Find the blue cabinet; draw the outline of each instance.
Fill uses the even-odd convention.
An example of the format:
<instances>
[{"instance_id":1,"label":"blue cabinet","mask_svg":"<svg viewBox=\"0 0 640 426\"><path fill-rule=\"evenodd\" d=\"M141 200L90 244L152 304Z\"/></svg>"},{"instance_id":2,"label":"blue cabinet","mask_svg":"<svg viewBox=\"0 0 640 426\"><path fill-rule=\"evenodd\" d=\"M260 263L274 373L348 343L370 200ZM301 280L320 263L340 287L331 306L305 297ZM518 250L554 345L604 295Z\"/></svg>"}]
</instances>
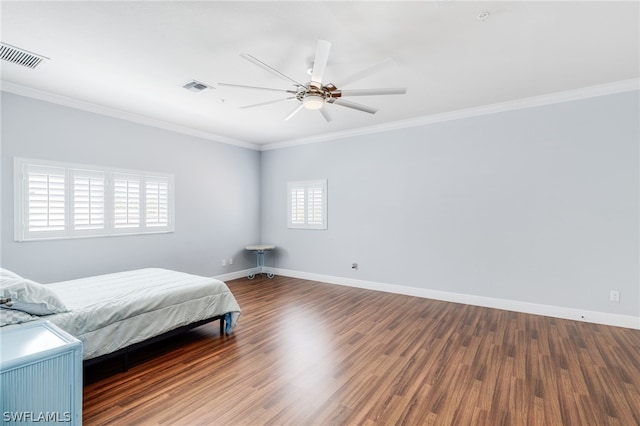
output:
<instances>
[{"instance_id":1,"label":"blue cabinet","mask_svg":"<svg viewBox=\"0 0 640 426\"><path fill-rule=\"evenodd\" d=\"M15 326L3 327L0 331L0 425L18 424L25 425L61 424L82 425L82 342L47 321L36 321Z\"/></svg>"}]
</instances>

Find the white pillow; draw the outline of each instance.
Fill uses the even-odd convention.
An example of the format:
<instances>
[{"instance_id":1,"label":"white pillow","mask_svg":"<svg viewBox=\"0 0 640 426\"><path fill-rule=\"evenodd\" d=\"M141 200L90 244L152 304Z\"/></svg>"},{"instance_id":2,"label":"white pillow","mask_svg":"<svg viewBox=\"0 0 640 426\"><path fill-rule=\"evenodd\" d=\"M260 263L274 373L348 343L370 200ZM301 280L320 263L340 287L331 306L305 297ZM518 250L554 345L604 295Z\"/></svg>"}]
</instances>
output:
<instances>
[{"instance_id":1,"label":"white pillow","mask_svg":"<svg viewBox=\"0 0 640 426\"><path fill-rule=\"evenodd\" d=\"M20 277L14 278L3 277L0 281L0 297L5 298L11 298L12 306L3 305L3 308L18 310L34 315L46 315L67 312L68 308L64 304L55 292L43 285Z\"/></svg>"}]
</instances>

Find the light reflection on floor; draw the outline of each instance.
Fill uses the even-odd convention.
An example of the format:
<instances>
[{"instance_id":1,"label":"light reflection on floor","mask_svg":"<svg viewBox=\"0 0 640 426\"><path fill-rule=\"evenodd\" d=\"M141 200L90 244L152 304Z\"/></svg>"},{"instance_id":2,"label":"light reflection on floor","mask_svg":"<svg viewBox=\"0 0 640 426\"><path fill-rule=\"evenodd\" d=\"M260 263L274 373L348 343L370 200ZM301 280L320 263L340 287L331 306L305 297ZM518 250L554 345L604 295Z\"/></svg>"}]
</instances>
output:
<instances>
[{"instance_id":1,"label":"light reflection on floor","mask_svg":"<svg viewBox=\"0 0 640 426\"><path fill-rule=\"evenodd\" d=\"M335 367L333 341L332 336L322 322L322 318L314 315L305 309L290 308L284 311L281 324L284 329L285 343L281 360L280 370L287 383L291 386L302 391L311 391L323 394L331 385Z\"/></svg>"}]
</instances>

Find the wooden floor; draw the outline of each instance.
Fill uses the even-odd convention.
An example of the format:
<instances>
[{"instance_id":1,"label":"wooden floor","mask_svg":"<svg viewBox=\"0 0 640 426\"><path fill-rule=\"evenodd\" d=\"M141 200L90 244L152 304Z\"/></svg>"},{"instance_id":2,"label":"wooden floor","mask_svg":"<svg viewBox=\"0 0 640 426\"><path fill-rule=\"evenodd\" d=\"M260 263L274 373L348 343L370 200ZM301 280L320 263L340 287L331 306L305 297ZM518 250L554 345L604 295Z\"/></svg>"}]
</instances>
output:
<instances>
[{"instance_id":1,"label":"wooden floor","mask_svg":"<svg viewBox=\"0 0 640 426\"><path fill-rule=\"evenodd\" d=\"M640 425L640 335L639 331L337 286L281 277L270 280L258 278L252 281L243 279L228 282L244 312L231 336L220 337L217 323L202 326L182 336L151 347L130 357L133 365L127 373L114 373L108 361L86 372L89 383L84 389L84 425L131 425L152 424L175 425L350 425L354 424L461 425Z\"/></svg>"}]
</instances>

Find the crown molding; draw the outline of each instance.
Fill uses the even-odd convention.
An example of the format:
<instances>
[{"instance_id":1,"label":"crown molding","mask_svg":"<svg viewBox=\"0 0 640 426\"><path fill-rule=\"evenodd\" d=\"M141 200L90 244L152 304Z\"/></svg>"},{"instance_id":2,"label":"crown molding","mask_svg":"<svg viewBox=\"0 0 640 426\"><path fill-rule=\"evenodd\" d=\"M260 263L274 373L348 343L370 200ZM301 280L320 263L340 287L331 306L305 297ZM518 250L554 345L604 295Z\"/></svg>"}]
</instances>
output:
<instances>
[{"instance_id":1,"label":"crown molding","mask_svg":"<svg viewBox=\"0 0 640 426\"><path fill-rule=\"evenodd\" d=\"M258 145L244 141L194 129L168 122L151 118L146 116L132 113L60 95L55 94L9 82L1 81L0 90L6 92L15 94L81 110L106 116L179 133L226 144L233 145L254 150L260 150Z\"/></svg>"},{"instance_id":2,"label":"crown molding","mask_svg":"<svg viewBox=\"0 0 640 426\"><path fill-rule=\"evenodd\" d=\"M602 96L631 91L640 90L640 79L630 79L604 84L537 96L454 111L387 123L368 127L310 137L265 144L260 146L261 151L272 150L345 138L421 126L448 121L535 107L574 101L589 98Z\"/></svg>"},{"instance_id":3,"label":"crown molding","mask_svg":"<svg viewBox=\"0 0 640 426\"><path fill-rule=\"evenodd\" d=\"M168 122L80 100L51 93L4 81L0 81L0 90L6 92L124 120L200 138L254 150L263 151L273 150L358 136L416 127L448 121L554 104L631 91L640 90L640 79L630 79L609 83L515 100L437 114L344 131L330 133L318 136L300 138L265 144L257 144L198 130Z\"/></svg>"}]
</instances>

